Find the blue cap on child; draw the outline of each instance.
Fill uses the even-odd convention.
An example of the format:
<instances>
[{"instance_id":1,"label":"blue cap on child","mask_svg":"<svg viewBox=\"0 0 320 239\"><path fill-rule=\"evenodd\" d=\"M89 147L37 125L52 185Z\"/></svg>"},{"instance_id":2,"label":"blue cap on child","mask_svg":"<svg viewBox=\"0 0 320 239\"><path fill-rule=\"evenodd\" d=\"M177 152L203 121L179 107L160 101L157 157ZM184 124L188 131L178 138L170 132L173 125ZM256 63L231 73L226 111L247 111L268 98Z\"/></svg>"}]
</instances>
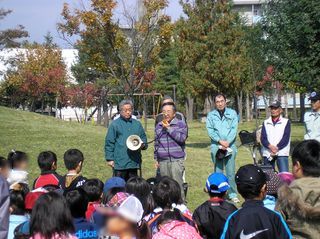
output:
<instances>
[{"instance_id":1,"label":"blue cap on child","mask_svg":"<svg viewBox=\"0 0 320 239\"><path fill-rule=\"evenodd\" d=\"M119 177L112 177L105 182L103 192L106 193L111 189L114 188L118 187L123 188L124 188L126 184L125 180Z\"/></svg>"},{"instance_id":2,"label":"blue cap on child","mask_svg":"<svg viewBox=\"0 0 320 239\"><path fill-rule=\"evenodd\" d=\"M208 191L208 192L215 193L219 194L220 193L226 192L230 187L228 180L228 179L224 174L220 173L212 173L208 178L206 183L206 187Z\"/></svg>"}]
</instances>

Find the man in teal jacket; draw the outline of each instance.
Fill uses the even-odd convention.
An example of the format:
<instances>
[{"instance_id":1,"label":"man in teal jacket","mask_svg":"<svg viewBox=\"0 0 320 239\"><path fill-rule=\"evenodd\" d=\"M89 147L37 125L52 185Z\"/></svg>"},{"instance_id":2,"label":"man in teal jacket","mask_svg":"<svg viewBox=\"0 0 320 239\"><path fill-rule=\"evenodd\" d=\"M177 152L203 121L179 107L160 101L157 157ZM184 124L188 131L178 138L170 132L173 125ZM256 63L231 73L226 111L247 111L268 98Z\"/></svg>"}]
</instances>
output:
<instances>
[{"instance_id":1,"label":"man in teal jacket","mask_svg":"<svg viewBox=\"0 0 320 239\"><path fill-rule=\"evenodd\" d=\"M137 172L140 167L142 158L141 151L147 148L147 138L144 130L141 124L138 120L132 118L133 106L132 101L128 100L124 100L119 104L120 113L120 117L112 122L108 130L105 141L105 158L109 166L113 168L114 176L122 177L126 182L129 178L137 176ZM127 148L126 143L126 139L131 135L138 135L142 139L143 143L140 149L136 151L132 151Z\"/></svg>"},{"instance_id":2,"label":"man in teal jacket","mask_svg":"<svg viewBox=\"0 0 320 239\"><path fill-rule=\"evenodd\" d=\"M206 125L209 136L211 140L211 154L212 160L214 164L214 171L223 173L224 170L228 179L231 187L229 191L229 197L234 203L239 203L239 199L237 198L237 194L235 182L235 159L237 152L236 143L235 145L236 139L238 123L238 117L236 112L232 109L226 107L226 98L223 94L219 94L214 97L216 109L212 111L208 114Z\"/></svg>"}]
</instances>

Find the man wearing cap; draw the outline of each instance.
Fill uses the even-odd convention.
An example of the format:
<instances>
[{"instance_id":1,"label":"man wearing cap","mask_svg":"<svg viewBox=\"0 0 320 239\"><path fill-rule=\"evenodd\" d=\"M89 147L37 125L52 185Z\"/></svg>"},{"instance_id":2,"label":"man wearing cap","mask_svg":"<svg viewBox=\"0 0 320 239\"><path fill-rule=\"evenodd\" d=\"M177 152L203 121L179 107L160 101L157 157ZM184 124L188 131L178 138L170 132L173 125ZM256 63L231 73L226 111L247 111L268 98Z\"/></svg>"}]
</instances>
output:
<instances>
[{"instance_id":1,"label":"man wearing cap","mask_svg":"<svg viewBox=\"0 0 320 239\"><path fill-rule=\"evenodd\" d=\"M112 167L114 176L121 177L127 181L129 178L137 176L138 170L141 166L142 157L141 150L145 150L147 147L147 137L143 128L140 122L132 118L133 104L131 100L124 100L119 103L120 114L121 116L117 119L113 121L108 130L105 141L105 157L108 166ZM135 151L132 151L127 148L126 141L130 135L136 135L140 137L143 142L141 148Z\"/></svg>"},{"instance_id":2,"label":"man wearing cap","mask_svg":"<svg viewBox=\"0 0 320 239\"><path fill-rule=\"evenodd\" d=\"M265 120L262 127L261 136L262 151L263 157L263 161L265 165L272 165L274 168L276 162L279 172L289 172L288 158L290 150L290 142L291 126L290 121L282 116L282 109L280 101L273 101L269 107L271 112L271 116Z\"/></svg>"},{"instance_id":3,"label":"man wearing cap","mask_svg":"<svg viewBox=\"0 0 320 239\"><path fill-rule=\"evenodd\" d=\"M309 100L311 101L312 111L310 112L306 112L304 116L304 120L306 131L306 133L304 137L305 140L314 139L320 142L320 92L312 92L310 95Z\"/></svg>"},{"instance_id":4,"label":"man wearing cap","mask_svg":"<svg viewBox=\"0 0 320 239\"><path fill-rule=\"evenodd\" d=\"M196 209L193 215L193 218L197 225L200 233L203 238L220 238L221 234L222 234L224 225L226 221L230 214L231 214L238 209L232 204L225 200L226 193L230 186L228 182L228 178L222 173L212 173L208 178L206 182L206 190L210 198Z\"/></svg>"},{"instance_id":5,"label":"man wearing cap","mask_svg":"<svg viewBox=\"0 0 320 239\"><path fill-rule=\"evenodd\" d=\"M238 117L236 111L230 108L226 107L226 97L222 94L217 94L214 99L216 109L210 112L207 117L206 126L208 133L211 140L211 157L214 164L214 171L223 173L224 169L230 184L229 197L233 202L238 203L240 202L237 196L236 186L234 181L235 169L235 158L237 153L236 142L237 131L238 123Z\"/></svg>"}]
</instances>

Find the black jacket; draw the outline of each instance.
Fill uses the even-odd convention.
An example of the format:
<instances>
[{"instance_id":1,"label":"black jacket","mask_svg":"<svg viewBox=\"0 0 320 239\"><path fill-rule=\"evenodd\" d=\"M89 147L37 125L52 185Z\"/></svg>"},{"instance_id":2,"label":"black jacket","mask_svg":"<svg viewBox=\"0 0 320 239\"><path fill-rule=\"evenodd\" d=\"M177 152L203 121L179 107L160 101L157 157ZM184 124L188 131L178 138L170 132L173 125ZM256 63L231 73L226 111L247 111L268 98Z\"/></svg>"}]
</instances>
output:
<instances>
[{"instance_id":1,"label":"black jacket","mask_svg":"<svg viewBox=\"0 0 320 239\"><path fill-rule=\"evenodd\" d=\"M230 216L226 222L223 233L221 239L284 239L291 239L292 237L291 233L287 225L280 214L277 212L272 211L264 207L262 201L252 200L247 200L243 205L243 207L235 212Z\"/></svg>"},{"instance_id":2,"label":"black jacket","mask_svg":"<svg viewBox=\"0 0 320 239\"><path fill-rule=\"evenodd\" d=\"M63 176L61 180L59 182L59 186L64 192L64 194L75 189L79 187L82 187L85 182L87 179L84 177L80 175L70 175L66 174L68 175Z\"/></svg>"},{"instance_id":3,"label":"black jacket","mask_svg":"<svg viewBox=\"0 0 320 239\"><path fill-rule=\"evenodd\" d=\"M195 211L193 215L194 220L198 226L199 231L201 235L204 239L213 239L220 238L221 234L222 234L225 223L230 214L231 214L238 209L232 204L222 199L210 199L198 207Z\"/></svg>"}]
</instances>

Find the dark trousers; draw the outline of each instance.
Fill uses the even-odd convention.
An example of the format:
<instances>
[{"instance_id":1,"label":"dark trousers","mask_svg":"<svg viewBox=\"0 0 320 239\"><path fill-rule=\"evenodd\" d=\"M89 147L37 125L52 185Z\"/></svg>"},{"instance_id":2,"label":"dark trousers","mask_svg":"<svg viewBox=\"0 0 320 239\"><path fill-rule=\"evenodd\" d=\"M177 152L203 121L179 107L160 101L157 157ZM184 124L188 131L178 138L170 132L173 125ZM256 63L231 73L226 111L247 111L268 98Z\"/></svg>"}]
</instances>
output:
<instances>
[{"instance_id":1,"label":"dark trousers","mask_svg":"<svg viewBox=\"0 0 320 239\"><path fill-rule=\"evenodd\" d=\"M127 181L131 178L139 176L138 175L138 169L126 169L124 170L114 170L113 172L113 176L117 177L121 177L122 178L126 181Z\"/></svg>"}]
</instances>

